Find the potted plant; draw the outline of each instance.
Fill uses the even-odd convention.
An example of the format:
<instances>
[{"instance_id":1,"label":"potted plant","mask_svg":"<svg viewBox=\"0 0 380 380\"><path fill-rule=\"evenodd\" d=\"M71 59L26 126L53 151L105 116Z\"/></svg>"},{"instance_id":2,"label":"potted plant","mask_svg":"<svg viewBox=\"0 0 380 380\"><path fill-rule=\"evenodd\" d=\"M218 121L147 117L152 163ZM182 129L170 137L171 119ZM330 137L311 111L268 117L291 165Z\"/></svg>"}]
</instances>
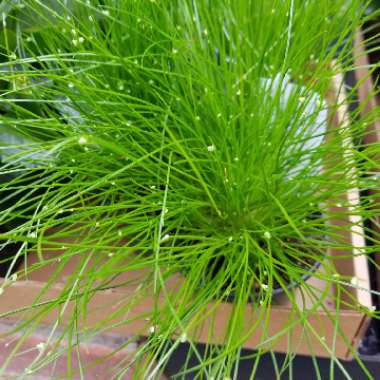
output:
<instances>
[{"instance_id":1,"label":"potted plant","mask_svg":"<svg viewBox=\"0 0 380 380\"><path fill-rule=\"evenodd\" d=\"M320 335L317 339L338 367L336 339L345 336L339 325L340 308L352 307L374 317L377 313L358 304L349 289L363 290L360 278L336 271L343 258L350 261L379 247L379 237L374 235L372 247L358 246L344 237L360 225L360 218L372 218L376 211L366 207L371 199L355 202L347 195L354 188L368 185L362 176L372 164L370 156L347 141L361 136L366 120L356 120L333 129L329 126L341 108L341 90L331 99L330 86L337 74L351 69L344 59L350 50L350 32L363 22L364 8L358 0L280 1L219 1L212 5L201 1L85 2L78 0L69 4L27 2L7 15L14 24L18 42L12 51L7 42L8 23L3 24L7 62L3 78L11 83L23 76L29 102L37 106L38 111L20 107L17 86L3 91L2 98L8 109L1 122L8 129L15 124L35 141L9 157L16 167L30 173L36 166L44 173L39 182L27 185L15 179L16 187L46 189L33 200L37 206L32 216L18 226L0 234L2 241L12 240L27 243L28 262L18 272L18 279L29 278L49 267L49 279L29 306L22 308L24 321L41 320L56 308L59 314L52 331L56 330L70 304L76 305L63 324L66 337L88 331L89 306L101 291L133 286L133 291L91 327L94 332L144 321L135 333L149 335L136 354L137 378L156 379L180 342L187 342L201 363L194 369L196 378L219 379L236 378L241 351L252 336L262 331L257 359L297 325L311 335L315 331L308 318L322 308L335 325L332 343ZM268 321L275 311L280 289L291 317L274 337L268 335ZM43 349L27 369L27 375L50 363L54 343L48 341L49 350ZM20 28L33 14L45 21L43 29ZM0 223L6 223L23 203L16 203L0 216ZM71 265L61 288L54 287L56 279ZM196 345L200 334L207 342L201 357ZM212 329L215 318L224 322L223 332ZM324 284L320 289L306 280L312 275ZM248 309L257 315L248 326L245 319ZM128 364L119 370L119 379L130 369ZM149 298L149 308L139 305L144 296ZM78 341L62 353L70 356ZM142 306L138 316L130 311L137 305ZM345 251L345 255L331 255L331 250ZM329 313L328 302L334 304L334 313ZM1 185L1 191L10 190L6 183ZM3 285L4 296L12 290ZM219 308L231 310L223 316Z\"/></svg>"}]
</instances>

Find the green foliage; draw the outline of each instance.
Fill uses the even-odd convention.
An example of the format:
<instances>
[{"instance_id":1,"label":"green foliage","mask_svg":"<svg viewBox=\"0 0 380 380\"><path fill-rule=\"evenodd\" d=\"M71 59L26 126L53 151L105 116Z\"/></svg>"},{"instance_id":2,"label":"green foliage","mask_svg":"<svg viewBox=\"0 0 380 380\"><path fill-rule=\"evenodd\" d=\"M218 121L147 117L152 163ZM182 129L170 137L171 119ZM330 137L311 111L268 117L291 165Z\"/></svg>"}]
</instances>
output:
<instances>
[{"instance_id":1,"label":"green foliage","mask_svg":"<svg viewBox=\"0 0 380 380\"><path fill-rule=\"evenodd\" d=\"M154 379L179 341L189 339L193 352L198 352L189 332L200 327L210 302L218 304L232 299L235 309L222 347L211 346L201 361L198 378L221 379L230 374L241 354L241 346L260 324L242 328L242 314L248 301L264 323L271 312L273 291L282 287L306 331L313 332L305 317L310 312L297 306L289 285L301 283L320 307L324 298L304 281L317 261L327 272L316 276L341 288L328 248L340 248L352 256L352 244L340 239L357 221L340 226L327 221L354 215L371 220L376 214L368 205L375 202L376 193L364 199L363 203L350 208L344 195L353 187L375 187L367 175L380 166L371 159L379 146L368 147L360 142L368 120L355 118L338 132L326 126L327 106L332 114L341 105L325 101L333 76L352 69L349 58L352 48L352 33L363 21L364 6L357 0L189 1L165 0L37 1L7 2L1 38L0 133L4 174L13 174L12 179L1 184L3 210L0 223L14 226L0 235L3 242L23 242L18 256L38 251L39 262L25 270L29 273L56 261L47 255L49 244L60 248L62 239L74 236L82 238L66 243L51 281L43 288L46 292L70 258L77 258L77 268L68 278L60 296L46 306L30 306L30 316L39 319L50 309L73 300L77 310L65 324L66 338L77 335L77 321L86 318L88 303L96 290L129 284L124 275L143 269L135 294L119 306L115 314L124 315L123 324L132 322L127 310L147 293L157 301L151 312L140 316L148 319L152 334L136 355L141 365L141 378ZM361 250L367 255L379 249L379 236L373 236L373 244ZM181 274L183 281L175 290L168 286L173 276ZM114 314L103 317L101 330L112 327ZM356 148L346 145L347 136L359 142ZM31 370L50 361L42 356ZM156 358L157 367L142 360ZM339 366L331 346L332 362ZM167 339L179 337L171 347ZM351 278L341 278L342 283L350 283ZM286 324L283 335L293 327ZM355 88L348 93L351 102ZM360 308L353 300L351 307Z\"/></svg>"}]
</instances>

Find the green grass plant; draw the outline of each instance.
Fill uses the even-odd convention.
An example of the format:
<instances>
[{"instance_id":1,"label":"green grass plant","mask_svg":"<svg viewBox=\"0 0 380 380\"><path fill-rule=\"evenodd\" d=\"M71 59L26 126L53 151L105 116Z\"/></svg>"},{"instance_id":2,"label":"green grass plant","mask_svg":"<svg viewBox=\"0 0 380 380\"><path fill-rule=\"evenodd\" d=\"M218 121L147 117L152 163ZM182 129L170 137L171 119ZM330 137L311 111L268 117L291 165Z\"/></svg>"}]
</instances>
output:
<instances>
[{"instance_id":1,"label":"green grass plant","mask_svg":"<svg viewBox=\"0 0 380 380\"><path fill-rule=\"evenodd\" d=\"M64 354L69 358L86 338L113 329L115 316L122 316L122 325L132 322L128 312L144 295L154 297L154 308L141 314L149 336L136 352L137 379L157 379L173 351L184 341L190 343L190 352L199 359L196 379L236 379L236 364L243 358L242 349L249 335L262 328L262 343L250 358L259 366L261 354L270 351L275 339L267 336L265 328L275 302L274 289L280 288L294 308L294 320L284 325L283 336L289 333L295 324L303 324L306 339L319 334L306 318L332 294L320 293L304 280L316 262L325 269L314 274L336 288L335 313L325 309L338 322L341 305L376 317L378 313L361 307L355 299L337 297L356 285L351 278L338 276L330 249L341 249L349 259L356 253L351 243L340 238L359 221L336 225L328 221L355 215L365 220L375 220L378 185L371 175L380 168L373 158L380 145L365 146L361 141L369 122L378 116L378 110L362 118L360 106L338 130L331 128L331 118L343 104L325 100L334 76L354 70L351 58L354 31L365 22L365 4L357 0L181 0L74 0L3 1L0 5L2 17L0 67L0 133L2 164L1 173L12 178L0 183L0 225L9 226L0 236L1 244L21 243L16 258L1 260L11 262L37 251L38 263L22 266L18 280L59 260L42 292L47 292L70 259L77 259L74 272L68 276L59 296L47 302L32 299L18 328L24 330L24 340L51 309L64 310L70 302L75 304L75 313L52 326L52 336L68 340L70 344L47 355L43 351L27 369L25 377ZM136 292L103 318L96 331L80 327L88 312L88 303L97 292L132 284L124 275L143 269ZM190 333L200 328L205 318L212 322L216 312L208 306L230 301L234 306L222 346L214 346L211 337L202 353ZM290 284L299 284L316 304L310 311L297 306ZM331 379L336 368L349 378L335 352L335 339L331 346L318 337L331 355ZM374 190L354 206L347 203L346 193L355 188ZM258 314L258 321L247 329L241 323L248 303ZM369 257L379 251L379 236L372 232L370 244L358 252ZM292 377L292 353L277 371L277 379L286 372ZM182 284L174 289L167 286L174 275L183 277ZM122 379L130 364L116 370L115 379ZM348 103L353 102L356 88L346 88ZM67 379L75 376L69 360ZM17 350L2 367L4 372ZM47 253L59 248L59 257ZM336 322L336 337L343 334ZM372 378L363 365L363 375ZM315 365L316 379L320 369ZM351 138L355 145L346 145Z\"/></svg>"}]
</instances>

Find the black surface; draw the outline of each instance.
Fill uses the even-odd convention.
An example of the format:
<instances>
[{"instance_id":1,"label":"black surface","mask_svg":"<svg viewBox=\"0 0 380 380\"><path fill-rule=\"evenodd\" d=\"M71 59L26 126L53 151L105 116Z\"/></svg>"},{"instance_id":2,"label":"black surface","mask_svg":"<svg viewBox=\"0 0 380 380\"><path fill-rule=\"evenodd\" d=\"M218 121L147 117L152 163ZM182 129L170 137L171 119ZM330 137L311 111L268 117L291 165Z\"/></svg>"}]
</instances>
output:
<instances>
[{"instance_id":1,"label":"black surface","mask_svg":"<svg viewBox=\"0 0 380 380\"><path fill-rule=\"evenodd\" d=\"M9 268L9 264L12 262L13 258L21 248L22 244L18 242L8 242L5 246L0 246L0 277L5 277L7 274ZM10 274L12 274L18 268L22 261L22 256L20 256L16 262L13 269ZM7 232L7 229L3 226L0 225L0 234ZM1 245L5 242L0 241Z\"/></svg>"},{"instance_id":2,"label":"black surface","mask_svg":"<svg viewBox=\"0 0 380 380\"><path fill-rule=\"evenodd\" d=\"M341 361L340 363L349 376L343 373L341 369L335 364L333 368L333 378L330 373L331 360L318 358L317 357L315 365L310 357L298 355L291 360L292 364L292 373L289 373L289 368L277 378L272 356L269 354L265 354L260 358L260 362L253 380L305 380L329 380L327 379L342 380L350 379L357 380L366 380L371 378L366 375L361 368L358 362L354 360L349 362ZM183 376L177 375L179 374L188 354L189 346L187 343L183 343L174 351L165 370L165 374L174 380L191 380L196 378L197 372ZM249 380L252 373L252 369L255 361L251 359L243 360L239 362L238 378L230 377L236 380ZM364 365L375 380L380 379L380 363L370 362L364 362ZM278 368L281 368L286 356L283 354L276 354L275 358ZM193 356L190 361L190 367L195 366L198 362ZM255 351L244 351L243 356L253 355ZM199 351L202 355L203 350L203 346L198 344ZM200 378L198 374L197 380L206 379L206 377ZM315 368L316 366L319 371L319 378Z\"/></svg>"}]
</instances>

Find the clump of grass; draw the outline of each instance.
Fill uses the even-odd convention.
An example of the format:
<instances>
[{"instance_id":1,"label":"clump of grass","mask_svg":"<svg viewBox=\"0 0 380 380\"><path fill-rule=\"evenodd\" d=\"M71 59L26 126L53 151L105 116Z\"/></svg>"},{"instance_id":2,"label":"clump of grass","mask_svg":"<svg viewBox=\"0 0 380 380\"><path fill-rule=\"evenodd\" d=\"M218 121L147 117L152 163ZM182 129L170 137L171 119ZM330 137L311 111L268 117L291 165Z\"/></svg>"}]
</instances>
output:
<instances>
[{"instance_id":1,"label":"clump of grass","mask_svg":"<svg viewBox=\"0 0 380 380\"><path fill-rule=\"evenodd\" d=\"M366 198L363 203L349 208L344 194L358 186L369 186L371 182L359 174L373 171L370 148L360 144L367 120L356 118L338 132L330 128L327 113L333 114L341 104L325 101L334 75L352 70L349 61L353 31L363 22L364 7L357 0L281 1L219 1L212 5L205 1L67 1L9 3L3 14L1 104L3 173L13 177L1 184L3 208L0 223L11 227L0 236L4 244L16 241L21 244L16 258L37 251L39 261L24 271L30 273L57 260L48 254L49 246L59 247L61 252L53 280L73 257L78 263L57 300L38 308L39 319L51 308L74 301L77 312L65 321L64 335L73 339L67 354L78 344L78 320L85 317L88 304L95 291L130 283L124 275L142 269L137 291L98 326L102 331L113 328L115 314L124 315L146 293L155 300L146 326L152 335L137 353L142 378L155 379L172 352L181 341L188 341L199 360L198 378L230 376L240 358L242 345L260 324L244 329L241 320L248 301L264 322L271 313L272 296L279 287L288 296L306 330L312 329L303 319L308 312L297 307L288 284L303 283L315 263L323 263L327 274L317 276L340 287L327 249L338 248L352 253L352 244L339 238L352 227L352 223L335 226L327 221L354 215L370 220L376 212L366 206L377 197ZM212 321L208 306L231 300L235 306L222 347L209 346L201 359L190 332L200 328L205 315ZM364 255L379 249L379 238L373 235L373 245L361 249ZM180 287L170 288L170 281L179 274L183 277ZM346 145L347 136L360 142L356 147ZM41 358L29 370L49 362ZM62 247L62 240L75 236L75 240ZM156 368L143 358L156 359ZM132 318L125 316L121 323L129 324ZM36 318L32 301L29 314ZM167 340L177 337L173 346ZM339 363L329 347L334 362ZM284 334L292 327L286 324Z\"/></svg>"}]
</instances>

